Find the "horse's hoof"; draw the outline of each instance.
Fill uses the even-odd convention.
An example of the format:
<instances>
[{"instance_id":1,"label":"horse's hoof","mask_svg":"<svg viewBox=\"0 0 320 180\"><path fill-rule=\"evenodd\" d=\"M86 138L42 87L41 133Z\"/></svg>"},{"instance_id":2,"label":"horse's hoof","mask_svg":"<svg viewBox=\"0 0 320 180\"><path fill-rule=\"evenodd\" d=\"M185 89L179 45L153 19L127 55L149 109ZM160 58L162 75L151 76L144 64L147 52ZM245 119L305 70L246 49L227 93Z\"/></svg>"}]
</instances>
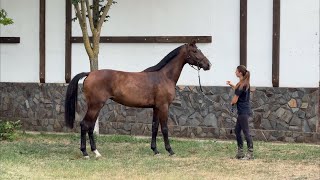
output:
<instances>
[{"instance_id":1,"label":"horse's hoof","mask_svg":"<svg viewBox=\"0 0 320 180\"><path fill-rule=\"evenodd\" d=\"M160 152L156 149L153 150L154 154L154 155L158 155L159 153Z\"/></svg>"},{"instance_id":2,"label":"horse's hoof","mask_svg":"<svg viewBox=\"0 0 320 180\"><path fill-rule=\"evenodd\" d=\"M175 156L175 153L174 152L170 152L169 155L170 156Z\"/></svg>"},{"instance_id":3,"label":"horse's hoof","mask_svg":"<svg viewBox=\"0 0 320 180\"><path fill-rule=\"evenodd\" d=\"M93 152L95 153L95 157L97 158L102 157L100 153L99 154L98 150L94 150Z\"/></svg>"},{"instance_id":4,"label":"horse's hoof","mask_svg":"<svg viewBox=\"0 0 320 180\"><path fill-rule=\"evenodd\" d=\"M155 153L154 156L160 156L160 155L159 151L158 153Z\"/></svg>"},{"instance_id":5,"label":"horse's hoof","mask_svg":"<svg viewBox=\"0 0 320 180\"><path fill-rule=\"evenodd\" d=\"M87 160L88 159L90 159L90 157L88 156L83 156L83 158Z\"/></svg>"}]
</instances>

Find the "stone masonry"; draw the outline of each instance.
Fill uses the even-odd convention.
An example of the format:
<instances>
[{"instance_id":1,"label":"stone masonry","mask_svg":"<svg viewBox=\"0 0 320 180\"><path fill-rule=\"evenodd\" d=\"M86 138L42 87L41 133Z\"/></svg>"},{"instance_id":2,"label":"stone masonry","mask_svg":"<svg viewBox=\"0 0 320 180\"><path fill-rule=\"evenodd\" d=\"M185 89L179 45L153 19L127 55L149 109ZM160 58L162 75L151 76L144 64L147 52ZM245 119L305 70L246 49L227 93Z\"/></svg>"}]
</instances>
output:
<instances>
[{"instance_id":1,"label":"stone masonry","mask_svg":"<svg viewBox=\"0 0 320 180\"><path fill-rule=\"evenodd\" d=\"M267 88L251 88L251 102L253 114L250 120L251 133L255 140L274 141L299 142L313 142L320 143L319 96L319 88ZM67 84L11 83L0 83L0 119L5 120L22 120L24 130L38 131L59 132L80 132L79 123L82 119L86 111L86 105L80 84L76 117L76 128L73 130L67 129L64 122L64 101ZM169 120L168 120L170 136L179 137L233 139L235 134L230 131L235 127L236 115L231 110L229 103L235 91L228 87L203 87L205 96L201 93L200 88L196 86L178 86L176 89L176 98L170 107ZM109 100L108 100L99 115L100 129L100 133L105 134L113 134L144 135L151 136L152 109L133 108L124 106Z\"/></svg>"}]
</instances>

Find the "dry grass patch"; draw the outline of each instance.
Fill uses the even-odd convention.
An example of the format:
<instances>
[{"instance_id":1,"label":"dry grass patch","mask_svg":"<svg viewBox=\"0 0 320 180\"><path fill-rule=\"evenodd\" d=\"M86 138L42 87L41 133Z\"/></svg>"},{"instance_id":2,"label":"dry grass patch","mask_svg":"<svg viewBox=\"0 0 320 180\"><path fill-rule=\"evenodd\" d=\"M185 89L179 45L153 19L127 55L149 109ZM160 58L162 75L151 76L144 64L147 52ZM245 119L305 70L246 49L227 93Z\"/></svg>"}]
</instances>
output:
<instances>
[{"instance_id":1,"label":"dry grass patch","mask_svg":"<svg viewBox=\"0 0 320 180\"><path fill-rule=\"evenodd\" d=\"M235 141L230 141L224 142L209 140L182 140L172 138L171 143L176 155L171 158L165 150L162 139L158 139L158 148L161 154L158 156L154 156L150 148L150 138L146 138L114 135L115 136L99 136L97 145L99 150L103 157L99 159L92 158L88 160L83 159L79 150L79 136L73 134L57 135L43 134L33 135L27 134L22 136L18 141L1 143L0 150L1 154L0 159L0 179L245 179L320 179L320 146L316 145L296 144L281 144L273 143L255 142L255 155L256 159L251 161L242 161L234 159L236 147ZM93 152L89 155L93 158Z\"/></svg>"}]
</instances>

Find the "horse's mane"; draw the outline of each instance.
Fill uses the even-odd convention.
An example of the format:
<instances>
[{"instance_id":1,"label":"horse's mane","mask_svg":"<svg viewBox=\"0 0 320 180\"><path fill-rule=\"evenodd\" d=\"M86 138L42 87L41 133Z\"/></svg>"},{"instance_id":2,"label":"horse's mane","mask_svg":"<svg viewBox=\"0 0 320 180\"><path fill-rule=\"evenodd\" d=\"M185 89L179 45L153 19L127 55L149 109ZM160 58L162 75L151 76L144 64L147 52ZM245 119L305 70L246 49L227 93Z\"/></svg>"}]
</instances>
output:
<instances>
[{"instance_id":1,"label":"horse's mane","mask_svg":"<svg viewBox=\"0 0 320 180\"><path fill-rule=\"evenodd\" d=\"M179 54L180 50L183 45L179 47L178 47L165 56L159 63L144 70L143 72L150 72L159 71L161 69L173 59Z\"/></svg>"}]
</instances>

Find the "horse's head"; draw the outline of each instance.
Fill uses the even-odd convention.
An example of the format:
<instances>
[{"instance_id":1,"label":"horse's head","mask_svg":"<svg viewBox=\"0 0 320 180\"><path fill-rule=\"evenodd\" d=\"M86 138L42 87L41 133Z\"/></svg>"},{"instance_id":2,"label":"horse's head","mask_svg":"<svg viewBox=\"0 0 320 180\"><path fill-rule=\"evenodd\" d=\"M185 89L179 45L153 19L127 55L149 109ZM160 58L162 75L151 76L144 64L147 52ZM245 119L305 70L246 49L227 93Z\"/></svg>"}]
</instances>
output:
<instances>
[{"instance_id":1,"label":"horse's head","mask_svg":"<svg viewBox=\"0 0 320 180\"><path fill-rule=\"evenodd\" d=\"M187 54L186 63L197 66L199 69L201 68L205 70L209 70L211 66L211 64L209 60L207 58L196 45L196 41L191 42L193 43L187 44L186 43Z\"/></svg>"}]
</instances>

